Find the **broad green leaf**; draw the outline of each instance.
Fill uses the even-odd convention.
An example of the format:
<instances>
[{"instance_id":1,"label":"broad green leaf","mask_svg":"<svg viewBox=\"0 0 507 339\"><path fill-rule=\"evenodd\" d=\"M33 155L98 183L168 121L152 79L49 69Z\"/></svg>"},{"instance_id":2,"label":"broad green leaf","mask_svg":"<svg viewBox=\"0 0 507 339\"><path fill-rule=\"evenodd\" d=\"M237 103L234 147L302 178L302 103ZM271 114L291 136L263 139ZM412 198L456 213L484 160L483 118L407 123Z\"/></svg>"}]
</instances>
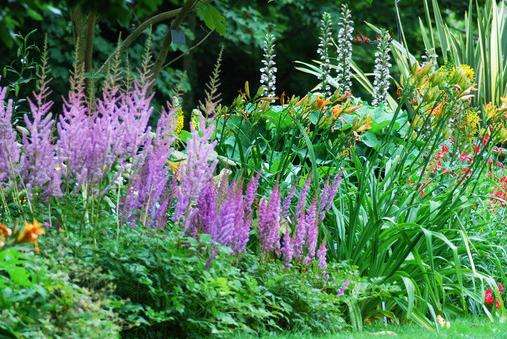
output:
<instances>
[{"instance_id":1,"label":"broad green leaf","mask_svg":"<svg viewBox=\"0 0 507 339\"><path fill-rule=\"evenodd\" d=\"M227 27L226 18L221 14L219 10L209 3L199 2L196 9L197 16L205 23L208 28L217 32L221 35L225 34Z\"/></svg>"}]
</instances>

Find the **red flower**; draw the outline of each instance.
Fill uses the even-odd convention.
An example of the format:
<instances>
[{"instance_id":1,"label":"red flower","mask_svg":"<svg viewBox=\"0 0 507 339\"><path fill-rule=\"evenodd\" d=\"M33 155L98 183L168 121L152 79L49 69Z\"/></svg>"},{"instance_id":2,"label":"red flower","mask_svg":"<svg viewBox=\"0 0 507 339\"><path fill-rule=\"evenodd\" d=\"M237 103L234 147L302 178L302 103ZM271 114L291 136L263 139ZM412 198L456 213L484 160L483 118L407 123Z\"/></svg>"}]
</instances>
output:
<instances>
[{"instance_id":1,"label":"red flower","mask_svg":"<svg viewBox=\"0 0 507 339\"><path fill-rule=\"evenodd\" d=\"M493 304L494 300L494 298L493 291L491 289L487 289L485 292L484 298L484 302L489 305Z\"/></svg>"},{"instance_id":2,"label":"red flower","mask_svg":"<svg viewBox=\"0 0 507 339\"><path fill-rule=\"evenodd\" d=\"M465 162L472 162L472 158L468 153L464 152L462 153L461 153L460 157L460 161Z\"/></svg>"},{"instance_id":3,"label":"red flower","mask_svg":"<svg viewBox=\"0 0 507 339\"><path fill-rule=\"evenodd\" d=\"M497 286L500 293L503 294L505 290L504 285L502 283L498 283Z\"/></svg>"},{"instance_id":4,"label":"red flower","mask_svg":"<svg viewBox=\"0 0 507 339\"><path fill-rule=\"evenodd\" d=\"M501 305L499 300L496 300L495 305L497 309L500 309Z\"/></svg>"},{"instance_id":5,"label":"red flower","mask_svg":"<svg viewBox=\"0 0 507 339\"><path fill-rule=\"evenodd\" d=\"M482 144L484 145L488 144L490 137L489 133L485 135L482 140Z\"/></svg>"}]
</instances>

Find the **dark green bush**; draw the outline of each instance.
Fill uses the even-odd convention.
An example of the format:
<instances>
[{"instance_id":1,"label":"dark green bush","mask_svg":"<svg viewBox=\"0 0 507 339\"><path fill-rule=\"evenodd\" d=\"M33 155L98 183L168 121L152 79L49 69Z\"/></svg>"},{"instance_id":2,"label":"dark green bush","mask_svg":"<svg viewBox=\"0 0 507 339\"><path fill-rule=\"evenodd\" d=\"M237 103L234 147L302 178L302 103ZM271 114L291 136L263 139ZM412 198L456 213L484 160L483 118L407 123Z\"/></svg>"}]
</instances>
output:
<instances>
[{"instance_id":1,"label":"dark green bush","mask_svg":"<svg viewBox=\"0 0 507 339\"><path fill-rule=\"evenodd\" d=\"M50 270L41 258L21 252L14 247L0 251L0 337L15 338L42 338L46 337L57 338L115 338L119 336L119 328L116 316L110 309L110 301L106 299L97 299L97 294L91 295L89 291L70 282L66 273Z\"/></svg>"},{"instance_id":2,"label":"dark green bush","mask_svg":"<svg viewBox=\"0 0 507 339\"><path fill-rule=\"evenodd\" d=\"M235 256L225 248L214 248L206 236L196 239L181 236L180 231L137 229L125 229L116 237L103 236L95 242L78 240L73 232L48 235L42 245L46 255L50 258L57 256L63 259L56 265L60 269L66 269L74 282L116 299L116 311L122 319L123 335L127 337L164 337L168 335L184 337L221 336L238 332L255 334L282 331L318 333L333 333L344 329L347 325L344 319L349 313L348 301L357 297L348 292L343 296L336 294L344 279L352 280L352 286L361 280L348 269L336 266L330 267L328 279L320 271L311 267L286 269L280 261L249 254Z\"/></svg>"}]
</instances>

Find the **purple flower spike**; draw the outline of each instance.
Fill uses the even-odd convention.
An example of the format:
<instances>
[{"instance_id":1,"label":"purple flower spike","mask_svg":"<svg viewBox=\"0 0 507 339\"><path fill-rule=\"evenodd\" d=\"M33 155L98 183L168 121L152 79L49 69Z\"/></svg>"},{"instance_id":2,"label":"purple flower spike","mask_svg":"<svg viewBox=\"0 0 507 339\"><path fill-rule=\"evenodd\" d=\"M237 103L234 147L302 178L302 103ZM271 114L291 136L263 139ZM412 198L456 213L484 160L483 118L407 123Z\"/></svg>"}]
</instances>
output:
<instances>
[{"instance_id":1,"label":"purple flower spike","mask_svg":"<svg viewBox=\"0 0 507 339\"><path fill-rule=\"evenodd\" d=\"M24 153L22 157L22 177L30 193L35 188L41 188L47 196L62 196L61 186L62 167L57 158L56 147L51 141L54 121L50 112L53 102L50 101L46 102L46 98L49 94L46 83L42 83L39 92L33 94L35 101L29 99L28 101L32 116L31 120L26 113L24 117L27 133L23 133L22 138Z\"/></svg>"},{"instance_id":2,"label":"purple flower spike","mask_svg":"<svg viewBox=\"0 0 507 339\"><path fill-rule=\"evenodd\" d=\"M342 284L342 285L337 292L337 296L342 296L346 293L345 292L349 286L350 285L350 281L349 280L345 280Z\"/></svg>"},{"instance_id":3,"label":"purple flower spike","mask_svg":"<svg viewBox=\"0 0 507 339\"><path fill-rule=\"evenodd\" d=\"M327 183L324 187L321 193L319 208L319 215L322 219L326 212L332 207L333 201L337 193L342 179L341 175L337 175L331 184Z\"/></svg>"},{"instance_id":4,"label":"purple flower spike","mask_svg":"<svg viewBox=\"0 0 507 339\"><path fill-rule=\"evenodd\" d=\"M270 196L269 201L262 200L259 207L259 234L262 247L264 251L269 252L277 250L279 247L280 212L281 209L280 204L280 196L279 187L275 185Z\"/></svg>"},{"instance_id":5,"label":"purple flower spike","mask_svg":"<svg viewBox=\"0 0 507 339\"><path fill-rule=\"evenodd\" d=\"M12 99L9 99L6 104L5 100L7 92L7 87L0 87L0 183L14 177L18 174L18 169L15 165L19 163L20 157L20 152L19 147L16 141L16 133L12 125L13 103Z\"/></svg>"},{"instance_id":6,"label":"purple flower spike","mask_svg":"<svg viewBox=\"0 0 507 339\"><path fill-rule=\"evenodd\" d=\"M285 232L283 239L283 245L281 250L284 261L286 267L290 267L294 252L293 249L293 242L291 238L289 229L288 228Z\"/></svg>"},{"instance_id":7,"label":"purple flower spike","mask_svg":"<svg viewBox=\"0 0 507 339\"><path fill-rule=\"evenodd\" d=\"M318 231L318 222L316 212L317 214L317 204L315 199L310 207L307 216L306 214L307 236L306 244L307 246L307 256L305 259L305 263L308 264L312 261L315 256L317 243Z\"/></svg>"},{"instance_id":8,"label":"purple flower spike","mask_svg":"<svg viewBox=\"0 0 507 339\"><path fill-rule=\"evenodd\" d=\"M187 144L187 161L178 169L179 177L179 183L176 189L176 197L177 201L173 218L174 221L180 221L183 217L187 217L201 193L205 185L212 179L217 163L217 157L214 151L216 142L210 142L213 128L204 126L204 119L201 117L201 123L200 130L197 130L192 127L192 137Z\"/></svg>"},{"instance_id":9,"label":"purple flower spike","mask_svg":"<svg viewBox=\"0 0 507 339\"><path fill-rule=\"evenodd\" d=\"M291 204L296 192L296 186L292 186L288 194L284 200L283 199L282 208L282 218L284 218L284 219L288 217Z\"/></svg>"},{"instance_id":10,"label":"purple flower spike","mask_svg":"<svg viewBox=\"0 0 507 339\"><path fill-rule=\"evenodd\" d=\"M327 258L326 260L327 249L326 244L323 242L322 242L317 251L318 266L323 270L325 270L327 267Z\"/></svg>"}]
</instances>

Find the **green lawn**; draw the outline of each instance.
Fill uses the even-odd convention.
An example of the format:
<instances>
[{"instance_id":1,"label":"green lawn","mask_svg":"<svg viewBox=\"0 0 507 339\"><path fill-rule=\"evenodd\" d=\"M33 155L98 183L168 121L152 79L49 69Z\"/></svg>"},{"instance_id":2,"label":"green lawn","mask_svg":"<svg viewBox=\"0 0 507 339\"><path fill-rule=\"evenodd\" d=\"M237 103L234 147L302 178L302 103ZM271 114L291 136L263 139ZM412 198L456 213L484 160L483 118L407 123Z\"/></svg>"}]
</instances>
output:
<instances>
[{"instance_id":1,"label":"green lawn","mask_svg":"<svg viewBox=\"0 0 507 339\"><path fill-rule=\"evenodd\" d=\"M388 338L392 337L401 338L421 339L432 338L507 338L507 322L499 323L492 323L484 319L464 319L452 321L449 329L441 330L439 334L425 330L415 325L394 326L367 328L364 332L358 333L342 333L324 336L314 336L306 334L296 334L272 336L266 336L263 338L282 338L286 339L307 338L314 338L329 339L333 338L342 339L349 338L353 339L360 338ZM250 338L248 335L241 338Z\"/></svg>"}]
</instances>

